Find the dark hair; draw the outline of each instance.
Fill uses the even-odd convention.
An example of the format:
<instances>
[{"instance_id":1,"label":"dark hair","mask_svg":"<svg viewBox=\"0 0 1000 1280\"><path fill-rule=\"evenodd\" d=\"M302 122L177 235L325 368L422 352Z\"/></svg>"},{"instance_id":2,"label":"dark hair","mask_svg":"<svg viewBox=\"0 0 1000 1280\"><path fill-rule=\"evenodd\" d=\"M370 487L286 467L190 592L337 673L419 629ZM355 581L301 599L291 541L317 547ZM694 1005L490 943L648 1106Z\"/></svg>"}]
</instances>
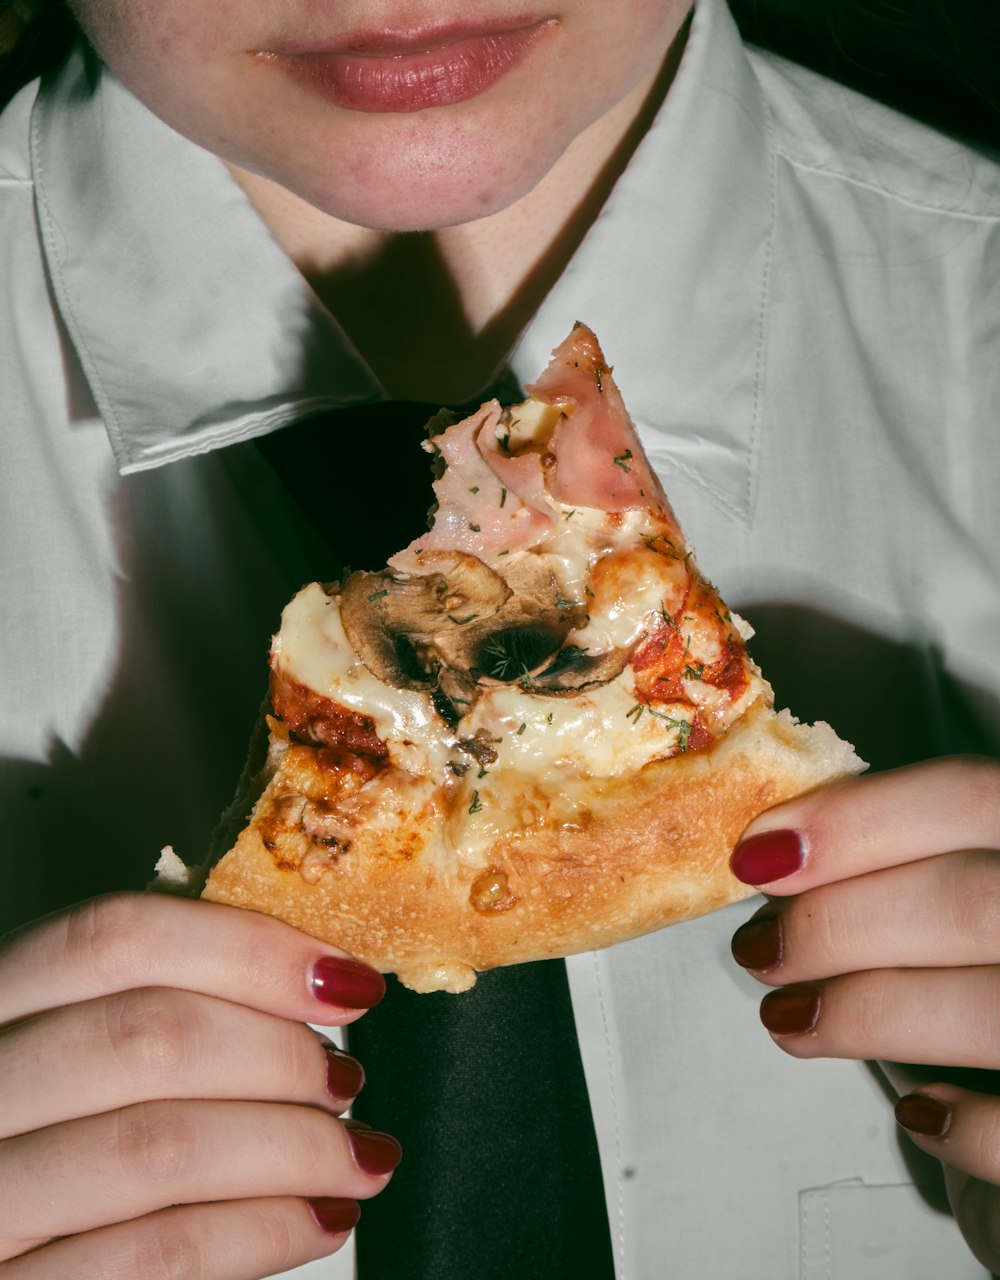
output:
<instances>
[{"instance_id":1,"label":"dark hair","mask_svg":"<svg viewBox=\"0 0 1000 1280\"><path fill-rule=\"evenodd\" d=\"M46 70L57 65L64 57L78 30L63 0L0 0L0 109L4 106L20 87Z\"/></svg>"}]
</instances>

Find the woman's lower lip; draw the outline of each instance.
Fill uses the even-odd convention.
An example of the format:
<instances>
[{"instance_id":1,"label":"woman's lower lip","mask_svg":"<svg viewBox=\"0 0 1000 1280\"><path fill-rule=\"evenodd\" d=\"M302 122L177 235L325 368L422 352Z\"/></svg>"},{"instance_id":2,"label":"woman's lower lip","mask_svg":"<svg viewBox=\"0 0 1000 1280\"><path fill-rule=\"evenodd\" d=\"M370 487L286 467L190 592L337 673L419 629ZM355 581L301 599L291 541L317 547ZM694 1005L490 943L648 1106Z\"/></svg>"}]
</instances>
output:
<instances>
[{"instance_id":1,"label":"woman's lower lip","mask_svg":"<svg viewBox=\"0 0 1000 1280\"><path fill-rule=\"evenodd\" d=\"M412 112L468 100L486 91L519 62L530 46L553 22L548 19L508 30L456 37L428 48L321 51L285 52L260 51L259 57L281 68L337 106L368 113Z\"/></svg>"}]
</instances>

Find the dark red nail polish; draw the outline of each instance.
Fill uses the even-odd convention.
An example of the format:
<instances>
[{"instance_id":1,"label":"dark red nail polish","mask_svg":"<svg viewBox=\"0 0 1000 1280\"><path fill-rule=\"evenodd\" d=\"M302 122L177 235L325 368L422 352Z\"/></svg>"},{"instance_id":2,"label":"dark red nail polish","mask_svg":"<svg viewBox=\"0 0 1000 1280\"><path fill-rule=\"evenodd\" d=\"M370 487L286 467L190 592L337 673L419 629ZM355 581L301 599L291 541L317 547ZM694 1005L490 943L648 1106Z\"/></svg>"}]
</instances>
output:
<instances>
[{"instance_id":1,"label":"dark red nail polish","mask_svg":"<svg viewBox=\"0 0 1000 1280\"><path fill-rule=\"evenodd\" d=\"M782 829L762 833L744 840L733 853L730 864L733 874L744 883L755 885L767 884L785 877L801 869L805 859L805 851L801 835L793 830Z\"/></svg>"},{"instance_id":2,"label":"dark red nail polish","mask_svg":"<svg viewBox=\"0 0 1000 1280\"><path fill-rule=\"evenodd\" d=\"M389 1134L374 1130L349 1127L347 1131L356 1164L361 1171L372 1176L380 1176L392 1172L398 1165L402 1157L402 1150L398 1141Z\"/></svg>"},{"instance_id":3,"label":"dark red nail polish","mask_svg":"<svg viewBox=\"0 0 1000 1280\"><path fill-rule=\"evenodd\" d=\"M899 1099L895 1107L895 1118L903 1128L920 1135L937 1138L943 1137L949 1130L952 1119L952 1111L951 1107L935 1098L918 1093L905 1096Z\"/></svg>"},{"instance_id":4,"label":"dark red nail polish","mask_svg":"<svg viewBox=\"0 0 1000 1280\"><path fill-rule=\"evenodd\" d=\"M369 1009L378 1003L385 994L386 984L382 975L368 966L347 958L330 956L319 959L314 965L310 977L310 988L314 997L325 1004L350 1009Z\"/></svg>"},{"instance_id":5,"label":"dark red nail polish","mask_svg":"<svg viewBox=\"0 0 1000 1280\"><path fill-rule=\"evenodd\" d=\"M781 916L771 914L755 917L743 924L735 933L731 942L732 955L738 964L747 969L763 971L774 969L781 963L783 955L783 934Z\"/></svg>"},{"instance_id":6,"label":"dark red nail polish","mask_svg":"<svg viewBox=\"0 0 1000 1280\"><path fill-rule=\"evenodd\" d=\"M791 987L769 993L761 1003L760 1012L761 1021L767 1030L778 1035L802 1034L814 1030L820 1012L821 994L819 988L809 987Z\"/></svg>"},{"instance_id":7,"label":"dark red nail polish","mask_svg":"<svg viewBox=\"0 0 1000 1280\"><path fill-rule=\"evenodd\" d=\"M363 1068L355 1059L341 1052L332 1046L323 1046L327 1064L326 1078L328 1091L335 1100L346 1100L355 1097L364 1085L365 1075Z\"/></svg>"},{"instance_id":8,"label":"dark red nail polish","mask_svg":"<svg viewBox=\"0 0 1000 1280\"><path fill-rule=\"evenodd\" d=\"M308 1207L319 1227L328 1234L341 1234L351 1231L356 1225L360 1217L360 1206L357 1201L350 1199L315 1197L307 1200Z\"/></svg>"}]
</instances>

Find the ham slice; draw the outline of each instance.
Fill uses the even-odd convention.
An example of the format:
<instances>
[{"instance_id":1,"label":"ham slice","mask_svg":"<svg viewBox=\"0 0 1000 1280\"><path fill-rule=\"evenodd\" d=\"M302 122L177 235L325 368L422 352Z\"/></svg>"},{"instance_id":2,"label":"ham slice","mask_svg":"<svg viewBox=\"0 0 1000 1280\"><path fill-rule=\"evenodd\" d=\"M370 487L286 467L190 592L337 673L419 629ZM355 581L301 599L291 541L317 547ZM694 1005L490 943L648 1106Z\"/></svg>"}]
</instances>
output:
<instances>
[{"instance_id":1,"label":"ham slice","mask_svg":"<svg viewBox=\"0 0 1000 1280\"><path fill-rule=\"evenodd\" d=\"M585 325L577 324L534 386L527 388L533 400L558 409L557 422L538 435L510 441L509 420L497 400L490 400L469 417L450 426L431 441L446 467L433 486L438 501L431 528L388 562L397 571L420 574L423 553L442 550L467 552L484 560L535 547L555 528L560 514L556 504L614 512L657 507L672 515L658 478L650 466L594 334Z\"/></svg>"},{"instance_id":2,"label":"ham slice","mask_svg":"<svg viewBox=\"0 0 1000 1280\"><path fill-rule=\"evenodd\" d=\"M476 438L477 448L491 470L507 491L517 497L522 504L543 516L546 528L555 523L556 513L547 494L543 455L537 452L509 453L502 443L505 435L502 425L490 424L479 431Z\"/></svg>"},{"instance_id":3,"label":"ham slice","mask_svg":"<svg viewBox=\"0 0 1000 1280\"><path fill-rule=\"evenodd\" d=\"M636 432L593 331L578 323L564 342L554 351L552 360L536 384L527 388L532 398L567 409L567 416L555 429L550 446L555 462L546 482L550 495L563 504L619 511L657 506L670 511L661 484L647 461Z\"/></svg>"},{"instance_id":4,"label":"ham slice","mask_svg":"<svg viewBox=\"0 0 1000 1280\"><path fill-rule=\"evenodd\" d=\"M524 550L537 544L555 523L556 513L546 499L542 484L535 485L524 476L518 483L509 468L495 466L499 453L497 434L503 409L494 399L465 419L450 426L432 441L447 467L433 485L437 503L431 529L389 560L389 566L400 571L420 573L421 554L434 550L461 550L487 560L502 553ZM523 500L518 489L532 494L532 505ZM506 458L503 463L518 462L522 459Z\"/></svg>"}]
</instances>

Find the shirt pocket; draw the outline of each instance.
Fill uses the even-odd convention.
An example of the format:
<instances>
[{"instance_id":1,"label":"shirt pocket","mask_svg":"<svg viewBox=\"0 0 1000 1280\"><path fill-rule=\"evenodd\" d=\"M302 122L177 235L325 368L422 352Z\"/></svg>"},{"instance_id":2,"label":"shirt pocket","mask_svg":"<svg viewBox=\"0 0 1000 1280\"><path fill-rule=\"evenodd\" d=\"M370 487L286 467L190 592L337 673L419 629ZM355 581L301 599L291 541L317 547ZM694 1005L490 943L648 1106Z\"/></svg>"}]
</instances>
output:
<instances>
[{"instance_id":1,"label":"shirt pocket","mask_svg":"<svg viewBox=\"0 0 1000 1280\"><path fill-rule=\"evenodd\" d=\"M952 1218L929 1207L912 1184L870 1186L859 1178L799 1192L800 1246L799 1280L922 1280L990 1280L990 1274L974 1259Z\"/></svg>"}]
</instances>

